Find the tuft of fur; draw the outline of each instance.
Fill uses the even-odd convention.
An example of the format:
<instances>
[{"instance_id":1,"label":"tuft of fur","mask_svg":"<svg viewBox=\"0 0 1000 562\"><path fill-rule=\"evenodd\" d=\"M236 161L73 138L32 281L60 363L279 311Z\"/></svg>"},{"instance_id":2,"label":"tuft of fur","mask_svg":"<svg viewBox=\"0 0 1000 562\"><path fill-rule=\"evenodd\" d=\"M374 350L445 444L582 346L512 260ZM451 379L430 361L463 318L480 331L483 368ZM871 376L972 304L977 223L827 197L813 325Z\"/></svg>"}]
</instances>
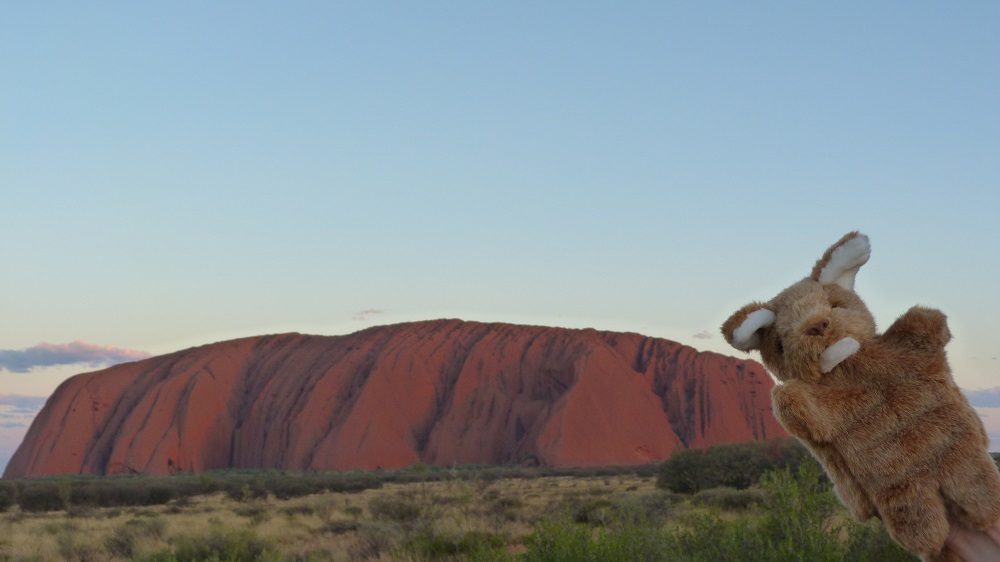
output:
<instances>
[{"instance_id":1,"label":"tuft of fur","mask_svg":"<svg viewBox=\"0 0 1000 562\"><path fill-rule=\"evenodd\" d=\"M855 275L871 254L867 236L853 231L829 248L817 262L810 276L791 285L768 302L753 302L734 313L722 326L723 336L739 350L759 349L764 364L781 383L771 391L775 415L792 435L801 440L825 468L840 499L858 520L880 517L897 543L926 560L957 560L944 544L952 522L981 531L1000 521L1000 474L987 451L988 439L983 424L953 380L944 349L952 337L943 312L915 305L879 335L872 314L854 291Z\"/></svg>"}]
</instances>

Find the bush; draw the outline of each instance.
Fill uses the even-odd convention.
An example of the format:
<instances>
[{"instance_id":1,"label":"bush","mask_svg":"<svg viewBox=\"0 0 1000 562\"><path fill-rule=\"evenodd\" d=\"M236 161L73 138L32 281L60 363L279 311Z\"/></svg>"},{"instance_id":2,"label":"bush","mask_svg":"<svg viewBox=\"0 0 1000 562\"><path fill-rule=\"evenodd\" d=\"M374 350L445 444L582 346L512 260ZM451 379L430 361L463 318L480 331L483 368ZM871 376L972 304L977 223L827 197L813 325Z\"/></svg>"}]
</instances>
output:
<instances>
[{"instance_id":1,"label":"bush","mask_svg":"<svg viewBox=\"0 0 1000 562\"><path fill-rule=\"evenodd\" d=\"M133 526L124 525L115 529L110 536L105 539L104 544L109 555L116 557L127 559L131 559L135 553L135 544L140 535L137 529Z\"/></svg>"},{"instance_id":2,"label":"bush","mask_svg":"<svg viewBox=\"0 0 1000 562\"><path fill-rule=\"evenodd\" d=\"M743 510L755 505L760 505L764 503L764 493L758 489L747 489L741 490L725 487L721 487L698 491L691 499L694 504L724 510Z\"/></svg>"},{"instance_id":3,"label":"bush","mask_svg":"<svg viewBox=\"0 0 1000 562\"><path fill-rule=\"evenodd\" d=\"M641 560L649 562L665 561L675 559L668 535L653 527L644 526L615 530L601 529L594 533L587 527L574 524L566 520L545 520L540 523L539 528L525 539L526 550L520 559L526 562L573 561L588 562L616 562L626 560Z\"/></svg>"},{"instance_id":4,"label":"bush","mask_svg":"<svg viewBox=\"0 0 1000 562\"><path fill-rule=\"evenodd\" d=\"M228 479L224 484L225 493L231 500L242 502L248 502L254 500L265 499L269 493L264 478L236 478Z\"/></svg>"},{"instance_id":5,"label":"bush","mask_svg":"<svg viewBox=\"0 0 1000 562\"><path fill-rule=\"evenodd\" d=\"M60 492L60 488L55 482L47 481L40 481L28 483L18 495L18 503L21 509L25 511L33 512L52 511L64 509L64 502Z\"/></svg>"},{"instance_id":6,"label":"bush","mask_svg":"<svg viewBox=\"0 0 1000 562\"><path fill-rule=\"evenodd\" d=\"M916 562L917 558L906 551L892 540L882 523L878 521L871 521L864 523L852 521L847 526L849 537L844 560L877 560L881 562Z\"/></svg>"},{"instance_id":7,"label":"bush","mask_svg":"<svg viewBox=\"0 0 1000 562\"><path fill-rule=\"evenodd\" d=\"M267 505L258 502L242 505L233 510L235 514L241 516L249 518L251 525L258 525L271 519L272 515Z\"/></svg>"},{"instance_id":8,"label":"bush","mask_svg":"<svg viewBox=\"0 0 1000 562\"><path fill-rule=\"evenodd\" d=\"M805 448L796 441L789 439L761 441L717 445L706 449L688 449L676 452L661 465L657 486L674 492L691 494L707 488L724 487L745 489L757 483L763 474L771 470L796 466L804 460L811 458Z\"/></svg>"},{"instance_id":9,"label":"bush","mask_svg":"<svg viewBox=\"0 0 1000 562\"><path fill-rule=\"evenodd\" d=\"M84 542L78 542L75 533L66 532L56 536L56 542L59 554L62 560L77 562L96 562L102 559L102 557L97 546Z\"/></svg>"},{"instance_id":10,"label":"bush","mask_svg":"<svg viewBox=\"0 0 1000 562\"><path fill-rule=\"evenodd\" d=\"M348 552L351 559L367 559L378 558L395 550L402 538L402 532L398 525L382 522L363 523L358 526L355 544L350 547Z\"/></svg>"},{"instance_id":11,"label":"bush","mask_svg":"<svg viewBox=\"0 0 1000 562\"><path fill-rule=\"evenodd\" d=\"M596 530L569 517L545 520L525 541L524 561L576 560L598 562L624 560L643 560L649 562L681 560L690 561L738 560L752 562L797 562L803 560L826 562L850 560L911 561L915 559L893 543L880 523L859 524L848 520L817 463L802 462L794 471L788 468L767 473L760 481L760 490L732 490L715 492L717 499L733 495L740 504L748 497L761 504L761 511L752 515L723 519L715 509L707 513L695 513L682 517L670 526L631 524L602 526ZM588 514L598 509L610 510L614 502L592 505ZM702 493L695 497L712 498L713 493Z\"/></svg>"},{"instance_id":12,"label":"bush","mask_svg":"<svg viewBox=\"0 0 1000 562\"><path fill-rule=\"evenodd\" d=\"M6 481L0 481L0 513L9 510L17 501L17 485L12 482Z\"/></svg>"},{"instance_id":13,"label":"bush","mask_svg":"<svg viewBox=\"0 0 1000 562\"><path fill-rule=\"evenodd\" d=\"M251 531L222 532L217 530L206 536L198 537L181 537L177 539L175 548L170 553L160 553L158 559L163 561L165 554L178 562L198 562L208 560L222 560L230 562L253 562L278 558L277 551L272 544L259 538Z\"/></svg>"},{"instance_id":14,"label":"bush","mask_svg":"<svg viewBox=\"0 0 1000 562\"><path fill-rule=\"evenodd\" d=\"M399 523L415 523L422 517L424 510L423 506L414 499L398 496L393 497L374 497L369 502L369 510L374 519L388 520Z\"/></svg>"},{"instance_id":15,"label":"bush","mask_svg":"<svg viewBox=\"0 0 1000 562\"><path fill-rule=\"evenodd\" d=\"M583 500L577 499L572 500L563 509L574 522L597 527L612 527L616 528L652 525L658 525L662 523L670 508L669 498L662 493L638 495L619 495L607 497L594 497Z\"/></svg>"},{"instance_id":16,"label":"bush","mask_svg":"<svg viewBox=\"0 0 1000 562\"><path fill-rule=\"evenodd\" d=\"M442 534L429 531L424 531L407 540L403 549L419 560L430 560L446 558L458 558L465 560L474 555L502 551L505 547L506 541L500 536L488 533L476 531L456 535Z\"/></svg>"}]
</instances>

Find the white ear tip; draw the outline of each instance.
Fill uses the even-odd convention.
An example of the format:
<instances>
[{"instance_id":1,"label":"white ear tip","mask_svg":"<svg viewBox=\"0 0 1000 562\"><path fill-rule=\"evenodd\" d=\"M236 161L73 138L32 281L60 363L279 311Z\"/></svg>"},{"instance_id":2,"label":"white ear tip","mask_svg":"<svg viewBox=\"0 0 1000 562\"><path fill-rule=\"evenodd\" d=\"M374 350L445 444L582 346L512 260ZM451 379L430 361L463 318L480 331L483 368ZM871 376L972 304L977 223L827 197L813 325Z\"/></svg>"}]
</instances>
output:
<instances>
[{"instance_id":1,"label":"white ear tip","mask_svg":"<svg viewBox=\"0 0 1000 562\"><path fill-rule=\"evenodd\" d=\"M845 288L853 290L855 278L858 270L869 260L871 253L870 239L862 233L837 247L832 253L825 267L821 270L817 280L823 284L837 283Z\"/></svg>"},{"instance_id":2,"label":"white ear tip","mask_svg":"<svg viewBox=\"0 0 1000 562\"><path fill-rule=\"evenodd\" d=\"M776 318L775 312L762 308L749 313L746 318L733 332L732 344L735 348L746 351L760 347L761 341L760 335L756 332L761 328L773 324Z\"/></svg>"}]
</instances>

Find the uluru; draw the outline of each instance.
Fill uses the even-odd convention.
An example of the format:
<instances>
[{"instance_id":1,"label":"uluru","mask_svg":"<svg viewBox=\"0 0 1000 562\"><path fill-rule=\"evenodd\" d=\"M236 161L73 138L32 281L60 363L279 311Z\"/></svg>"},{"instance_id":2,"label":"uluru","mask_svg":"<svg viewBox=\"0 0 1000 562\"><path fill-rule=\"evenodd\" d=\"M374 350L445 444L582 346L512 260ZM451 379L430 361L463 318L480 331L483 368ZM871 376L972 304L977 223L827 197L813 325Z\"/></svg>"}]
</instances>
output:
<instances>
[{"instance_id":1,"label":"uluru","mask_svg":"<svg viewBox=\"0 0 1000 562\"><path fill-rule=\"evenodd\" d=\"M640 464L668 458L674 450L787 435L771 414L770 391L774 382L759 363L694 349L671 341L631 333L447 320L437 320L374 327L344 336L279 334L224 341L78 375L65 381L47 401L5 470L5 479L62 474L167 474L229 468L263 468L301 470L390 469L411 465L536 464L554 467Z\"/></svg>"}]
</instances>

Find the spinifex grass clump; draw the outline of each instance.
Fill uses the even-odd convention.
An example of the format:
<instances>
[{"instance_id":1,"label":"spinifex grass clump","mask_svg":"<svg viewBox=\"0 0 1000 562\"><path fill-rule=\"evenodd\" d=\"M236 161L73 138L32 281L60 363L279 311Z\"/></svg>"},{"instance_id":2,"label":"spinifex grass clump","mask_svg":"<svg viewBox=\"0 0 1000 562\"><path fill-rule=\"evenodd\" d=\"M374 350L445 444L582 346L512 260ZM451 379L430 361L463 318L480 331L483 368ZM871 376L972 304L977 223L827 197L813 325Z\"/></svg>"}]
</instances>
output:
<instances>
[{"instance_id":1,"label":"spinifex grass clump","mask_svg":"<svg viewBox=\"0 0 1000 562\"><path fill-rule=\"evenodd\" d=\"M765 474L760 483L761 510L733 518L723 518L718 510L691 513L680 517L663 526L632 520L626 525L605 525L596 530L567 518L545 520L525 541L527 551L519 559L525 562L560 560L576 560L586 562L612 562L620 560L644 560L649 562L738 560L752 562L798 562L804 560L821 562L851 560L910 561L915 559L891 541L882 527L857 524L844 517L838 502L815 462L803 462L795 471L785 469Z\"/></svg>"},{"instance_id":2,"label":"spinifex grass clump","mask_svg":"<svg viewBox=\"0 0 1000 562\"><path fill-rule=\"evenodd\" d=\"M156 553L144 559L148 562L197 562L213 560L232 562L261 562L282 560L281 555L271 542L260 539L250 530L224 532L226 531L214 530L205 535L178 538L174 548Z\"/></svg>"}]
</instances>

